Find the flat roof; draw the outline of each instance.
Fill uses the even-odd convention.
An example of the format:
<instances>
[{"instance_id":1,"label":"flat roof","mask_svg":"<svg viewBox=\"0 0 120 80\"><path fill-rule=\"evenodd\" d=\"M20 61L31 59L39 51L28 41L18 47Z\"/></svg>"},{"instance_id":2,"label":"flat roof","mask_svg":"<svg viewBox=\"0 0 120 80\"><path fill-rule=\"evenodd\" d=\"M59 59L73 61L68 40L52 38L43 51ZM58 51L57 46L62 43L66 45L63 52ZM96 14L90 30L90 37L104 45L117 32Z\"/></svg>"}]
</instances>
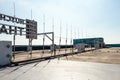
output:
<instances>
[{"instance_id":1,"label":"flat roof","mask_svg":"<svg viewBox=\"0 0 120 80\"><path fill-rule=\"evenodd\" d=\"M74 40L78 40L89 39L105 39L101 37L96 37L94 38L85 38L73 39Z\"/></svg>"}]
</instances>

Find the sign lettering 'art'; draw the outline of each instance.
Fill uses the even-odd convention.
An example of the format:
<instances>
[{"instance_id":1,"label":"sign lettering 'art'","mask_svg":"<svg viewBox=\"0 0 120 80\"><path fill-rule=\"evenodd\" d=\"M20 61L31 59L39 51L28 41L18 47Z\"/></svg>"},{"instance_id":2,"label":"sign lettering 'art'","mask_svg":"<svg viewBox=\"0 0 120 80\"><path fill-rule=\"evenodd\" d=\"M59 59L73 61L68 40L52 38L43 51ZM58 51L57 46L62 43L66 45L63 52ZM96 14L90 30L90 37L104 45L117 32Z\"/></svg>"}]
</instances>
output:
<instances>
[{"instance_id":1,"label":"sign lettering 'art'","mask_svg":"<svg viewBox=\"0 0 120 80\"><path fill-rule=\"evenodd\" d=\"M19 30L19 35L22 35L23 29L25 28L13 26L12 25L0 24L0 33L13 34L17 35Z\"/></svg>"},{"instance_id":2,"label":"sign lettering 'art'","mask_svg":"<svg viewBox=\"0 0 120 80\"><path fill-rule=\"evenodd\" d=\"M0 13L0 20L11 22L19 24L23 24L24 25L25 23L26 27L26 28L16 26L5 24L0 23L0 35L1 33L12 34L19 35L23 35L22 32L26 32L26 38L37 39L37 22L33 20L26 19L26 20L18 18L3 14Z\"/></svg>"}]
</instances>

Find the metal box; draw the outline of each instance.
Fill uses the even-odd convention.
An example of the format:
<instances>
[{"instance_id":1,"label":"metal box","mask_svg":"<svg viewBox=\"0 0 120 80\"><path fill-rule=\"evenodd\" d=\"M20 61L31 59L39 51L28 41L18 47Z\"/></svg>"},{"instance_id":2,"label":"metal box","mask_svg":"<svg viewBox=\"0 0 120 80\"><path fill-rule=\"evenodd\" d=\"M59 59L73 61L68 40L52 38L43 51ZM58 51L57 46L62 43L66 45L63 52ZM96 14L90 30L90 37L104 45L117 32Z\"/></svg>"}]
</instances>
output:
<instances>
[{"instance_id":1,"label":"metal box","mask_svg":"<svg viewBox=\"0 0 120 80\"><path fill-rule=\"evenodd\" d=\"M94 44L95 49L103 48L104 47L104 43L98 43Z\"/></svg>"},{"instance_id":2,"label":"metal box","mask_svg":"<svg viewBox=\"0 0 120 80\"><path fill-rule=\"evenodd\" d=\"M76 44L75 47L78 51L78 52L82 52L85 51L85 44Z\"/></svg>"},{"instance_id":3,"label":"metal box","mask_svg":"<svg viewBox=\"0 0 120 80\"><path fill-rule=\"evenodd\" d=\"M10 64L11 63L12 53L12 42L10 41L0 41L0 66L4 66Z\"/></svg>"}]
</instances>

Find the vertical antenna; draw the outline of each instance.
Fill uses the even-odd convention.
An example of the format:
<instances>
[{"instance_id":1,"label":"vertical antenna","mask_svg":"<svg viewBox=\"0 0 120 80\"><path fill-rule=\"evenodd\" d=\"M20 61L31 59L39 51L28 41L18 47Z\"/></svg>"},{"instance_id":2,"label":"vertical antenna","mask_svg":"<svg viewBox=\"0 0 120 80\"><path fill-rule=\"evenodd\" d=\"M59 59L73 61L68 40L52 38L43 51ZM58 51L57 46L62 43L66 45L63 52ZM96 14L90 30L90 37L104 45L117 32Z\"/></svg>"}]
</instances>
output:
<instances>
[{"instance_id":1,"label":"vertical antenna","mask_svg":"<svg viewBox=\"0 0 120 80\"><path fill-rule=\"evenodd\" d=\"M79 27L78 29L78 40L79 38Z\"/></svg>"},{"instance_id":2,"label":"vertical antenna","mask_svg":"<svg viewBox=\"0 0 120 80\"><path fill-rule=\"evenodd\" d=\"M32 8L31 10L31 21L32 19Z\"/></svg>"},{"instance_id":3,"label":"vertical antenna","mask_svg":"<svg viewBox=\"0 0 120 80\"><path fill-rule=\"evenodd\" d=\"M65 54L67 50L67 38L68 30L67 29L68 25L66 23L66 45Z\"/></svg>"},{"instance_id":4,"label":"vertical antenna","mask_svg":"<svg viewBox=\"0 0 120 80\"><path fill-rule=\"evenodd\" d=\"M13 40L13 46L14 44L13 53L14 51L13 55L14 60L15 58L15 37L16 37L14 33ZM13 3L14 11L14 19L15 17L15 2ZM15 23L14 21L14 25L15 27Z\"/></svg>"},{"instance_id":5,"label":"vertical antenna","mask_svg":"<svg viewBox=\"0 0 120 80\"><path fill-rule=\"evenodd\" d=\"M74 29L74 36L76 40L76 29Z\"/></svg>"},{"instance_id":6,"label":"vertical antenna","mask_svg":"<svg viewBox=\"0 0 120 80\"><path fill-rule=\"evenodd\" d=\"M82 31L82 39L83 37L83 27L81 33ZM83 39L82 42L83 44Z\"/></svg>"},{"instance_id":7,"label":"vertical antenna","mask_svg":"<svg viewBox=\"0 0 120 80\"><path fill-rule=\"evenodd\" d=\"M66 23L66 43L65 54L67 50L67 40L68 28L67 30L68 25ZM68 61L67 55L66 58Z\"/></svg>"},{"instance_id":8,"label":"vertical antenna","mask_svg":"<svg viewBox=\"0 0 120 80\"><path fill-rule=\"evenodd\" d=\"M71 26L71 39L70 43L72 47L71 46L72 50L71 51L73 52L72 40L72 24Z\"/></svg>"},{"instance_id":9,"label":"vertical antenna","mask_svg":"<svg viewBox=\"0 0 120 80\"><path fill-rule=\"evenodd\" d=\"M53 51L54 55L56 54L55 50L54 39L54 16L52 19L52 33L53 31L52 39L53 39L51 47L52 47L51 54L52 57L52 53Z\"/></svg>"},{"instance_id":10,"label":"vertical antenna","mask_svg":"<svg viewBox=\"0 0 120 80\"><path fill-rule=\"evenodd\" d=\"M43 33L45 33L45 13L43 16Z\"/></svg>"},{"instance_id":11,"label":"vertical antenna","mask_svg":"<svg viewBox=\"0 0 120 80\"><path fill-rule=\"evenodd\" d=\"M87 37L87 28L86 30L86 39Z\"/></svg>"},{"instance_id":12,"label":"vertical antenna","mask_svg":"<svg viewBox=\"0 0 120 80\"><path fill-rule=\"evenodd\" d=\"M61 43L61 38L62 26L62 22L60 20L60 45Z\"/></svg>"},{"instance_id":13,"label":"vertical antenna","mask_svg":"<svg viewBox=\"0 0 120 80\"><path fill-rule=\"evenodd\" d=\"M15 16L15 2L13 3L14 9L14 18Z\"/></svg>"},{"instance_id":14,"label":"vertical antenna","mask_svg":"<svg viewBox=\"0 0 120 80\"><path fill-rule=\"evenodd\" d=\"M52 32L54 32L54 16L52 19Z\"/></svg>"},{"instance_id":15,"label":"vertical antenna","mask_svg":"<svg viewBox=\"0 0 120 80\"><path fill-rule=\"evenodd\" d=\"M43 33L45 33L45 13L43 16ZM42 53L44 54L44 46L45 38L45 34L43 34L43 49Z\"/></svg>"},{"instance_id":16,"label":"vertical antenna","mask_svg":"<svg viewBox=\"0 0 120 80\"><path fill-rule=\"evenodd\" d=\"M33 39L29 38L29 48L30 54L32 57L32 40ZM32 8L30 12L31 13L30 16L32 21Z\"/></svg>"},{"instance_id":17,"label":"vertical antenna","mask_svg":"<svg viewBox=\"0 0 120 80\"><path fill-rule=\"evenodd\" d=\"M61 22L60 20L60 33L59 44L59 51L60 53L61 45L61 33L62 29Z\"/></svg>"}]
</instances>

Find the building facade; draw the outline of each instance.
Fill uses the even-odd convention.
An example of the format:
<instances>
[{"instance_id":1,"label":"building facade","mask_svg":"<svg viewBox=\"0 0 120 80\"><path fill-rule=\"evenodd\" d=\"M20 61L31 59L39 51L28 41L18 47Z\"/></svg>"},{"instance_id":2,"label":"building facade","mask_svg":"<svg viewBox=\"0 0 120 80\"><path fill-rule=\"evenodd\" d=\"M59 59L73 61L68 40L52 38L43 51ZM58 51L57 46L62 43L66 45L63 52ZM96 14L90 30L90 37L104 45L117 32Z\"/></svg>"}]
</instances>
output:
<instances>
[{"instance_id":1,"label":"building facade","mask_svg":"<svg viewBox=\"0 0 120 80\"><path fill-rule=\"evenodd\" d=\"M105 43L104 42L104 38L100 37L96 38L87 38L77 39L73 39L73 45L82 44L84 44L89 45L93 47L97 44L101 47L103 47Z\"/></svg>"}]
</instances>

